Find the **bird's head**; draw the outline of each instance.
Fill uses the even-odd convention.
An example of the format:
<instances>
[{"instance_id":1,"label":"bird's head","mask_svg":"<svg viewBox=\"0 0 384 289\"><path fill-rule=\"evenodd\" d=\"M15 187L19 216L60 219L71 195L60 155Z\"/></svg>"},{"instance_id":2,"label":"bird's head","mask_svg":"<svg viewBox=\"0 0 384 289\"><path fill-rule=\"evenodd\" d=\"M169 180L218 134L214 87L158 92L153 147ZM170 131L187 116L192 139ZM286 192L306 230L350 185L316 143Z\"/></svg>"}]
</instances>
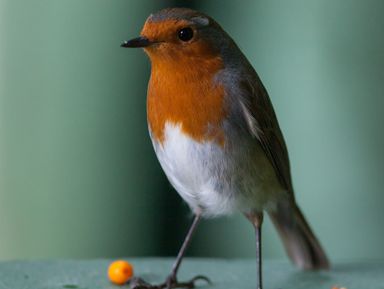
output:
<instances>
[{"instance_id":1,"label":"bird's head","mask_svg":"<svg viewBox=\"0 0 384 289\"><path fill-rule=\"evenodd\" d=\"M139 37L124 42L121 46L129 48L142 47L151 59L152 63L157 62L157 60L171 62L179 62L180 64L191 58L196 59L205 60L219 56L220 50L226 39L227 35L213 19L202 13L190 9L182 8L173 8L169 9L164 9L154 14L150 15L146 21Z\"/></svg>"}]
</instances>

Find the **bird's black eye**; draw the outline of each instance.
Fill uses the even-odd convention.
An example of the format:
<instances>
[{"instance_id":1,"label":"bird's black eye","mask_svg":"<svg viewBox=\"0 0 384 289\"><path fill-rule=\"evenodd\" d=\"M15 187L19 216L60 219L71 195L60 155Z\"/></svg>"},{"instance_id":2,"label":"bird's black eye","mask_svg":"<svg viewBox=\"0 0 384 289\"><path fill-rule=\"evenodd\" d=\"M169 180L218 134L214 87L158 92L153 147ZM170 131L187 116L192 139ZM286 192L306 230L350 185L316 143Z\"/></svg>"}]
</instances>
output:
<instances>
[{"instance_id":1,"label":"bird's black eye","mask_svg":"<svg viewBox=\"0 0 384 289\"><path fill-rule=\"evenodd\" d=\"M188 27L184 28L183 28L178 31L178 38L183 41L185 42L191 40L193 37L194 32L193 32L192 28Z\"/></svg>"}]
</instances>

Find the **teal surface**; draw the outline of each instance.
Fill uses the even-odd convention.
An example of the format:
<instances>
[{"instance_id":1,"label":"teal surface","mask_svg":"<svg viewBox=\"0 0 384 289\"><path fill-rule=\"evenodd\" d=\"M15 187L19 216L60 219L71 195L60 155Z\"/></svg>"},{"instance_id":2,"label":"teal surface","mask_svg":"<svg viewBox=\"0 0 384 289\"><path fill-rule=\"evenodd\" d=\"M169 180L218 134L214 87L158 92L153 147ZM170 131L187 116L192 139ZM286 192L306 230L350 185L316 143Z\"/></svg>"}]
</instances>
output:
<instances>
[{"instance_id":1,"label":"teal surface","mask_svg":"<svg viewBox=\"0 0 384 289\"><path fill-rule=\"evenodd\" d=\"M0 289L63 289L67 288L88 289L106 289L129 288L128 284L121 287L110 283L106 274L110 260L92 260L88 261L39 261L31 262L17 261L0 263ZM335 286L351 289L384 289L384 263L344 263L336 264L330 272L300 272L283 262L265 262L264 280L266 289L331 289ZM188 259L182 264L179 281L188 280L197 274L204 274L212 280L213 285L207 285L203 282L198 284L198 288L217 289L255 289L255 263L249 260ZM171 259L128 259L134 266L135 274L154 284L164 281L169 272L172 263Z\"/></svg>"}]
</instances>

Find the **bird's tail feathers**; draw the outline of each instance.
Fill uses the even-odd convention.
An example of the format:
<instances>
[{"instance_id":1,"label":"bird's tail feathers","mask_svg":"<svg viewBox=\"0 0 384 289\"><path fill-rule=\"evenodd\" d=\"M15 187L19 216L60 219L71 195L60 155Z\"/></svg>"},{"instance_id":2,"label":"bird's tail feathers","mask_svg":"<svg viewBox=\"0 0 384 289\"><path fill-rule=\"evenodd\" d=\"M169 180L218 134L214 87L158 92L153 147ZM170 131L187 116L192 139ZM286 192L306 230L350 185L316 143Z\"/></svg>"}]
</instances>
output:
<instances>
[{"instance_id":1,"label":"bird's tail feathers","mask_svg":"<svg viewBox=\"0 0 384 289\"><path fill-rule=\"evenodd\" d=\"M289 202L279 203L277 210L268 212L270 217L278 232L282 240L287 253L294 264L300 268L306 270L315 270L328 269L330 265L326 255L319 242L306 221L304 216L298 206L293 202Z\"/></svg>"}]
</instances>

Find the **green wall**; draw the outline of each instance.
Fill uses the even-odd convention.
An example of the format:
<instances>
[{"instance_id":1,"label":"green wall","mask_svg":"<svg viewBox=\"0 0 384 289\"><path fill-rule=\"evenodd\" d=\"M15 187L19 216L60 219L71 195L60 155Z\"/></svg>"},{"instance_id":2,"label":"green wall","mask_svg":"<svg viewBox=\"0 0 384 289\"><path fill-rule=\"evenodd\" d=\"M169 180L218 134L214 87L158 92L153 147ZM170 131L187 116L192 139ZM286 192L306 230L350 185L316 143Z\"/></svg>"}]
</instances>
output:
<instances>
[{"instance_id":1,"label":"green wall","mask_svg":"<svg viewBox=\"0 0 384 289\"><path fill-rule=\"evenodd\" d=\"M141 51L120 49L120 41L136 36L149 13L179 1L67 0L0 0L0 259L65 257L70 258L164 255L175 255L190 220L188 210L168 184L154 156L147 132L145 109L146 84L149 74L149 62ZM254 65L269 91L288 144L297 199L332 259L384 259L384 232L382 228L384 193L384 169L383 96L384 39L382 35L384 1L368 1L227 1L212 0L186 2L214 16L233 37ZM253 229L241 215L236 216L203 222L190 251L194 255L232 257L254 257ZM282 258L284 254L275 232L267 220L265 228L265 257Z\"/></svg>"},{"instance_id":2,"label":"green wall","mask_svg":"<svg viewBox=\"0 0 384 289\"><path fill-rule=\"evenodd\" d=\"M49 0L27 1L2 1L1 50L1 148L0 199L0 258L49 257L83 257L133 255L153 255L161 250L161 244L153 236L163 217L151 212L155 206L161 211L165 204L161 201L163 193L168 189L168 185L161 173L148 139L145 111L145 95L149 65L141 51L124 51L119 44L127 37L136 34L150 11L157 8L154 1L145 5L140 1L103 1L55 1Z\"/></svg>"}]
</instances>

